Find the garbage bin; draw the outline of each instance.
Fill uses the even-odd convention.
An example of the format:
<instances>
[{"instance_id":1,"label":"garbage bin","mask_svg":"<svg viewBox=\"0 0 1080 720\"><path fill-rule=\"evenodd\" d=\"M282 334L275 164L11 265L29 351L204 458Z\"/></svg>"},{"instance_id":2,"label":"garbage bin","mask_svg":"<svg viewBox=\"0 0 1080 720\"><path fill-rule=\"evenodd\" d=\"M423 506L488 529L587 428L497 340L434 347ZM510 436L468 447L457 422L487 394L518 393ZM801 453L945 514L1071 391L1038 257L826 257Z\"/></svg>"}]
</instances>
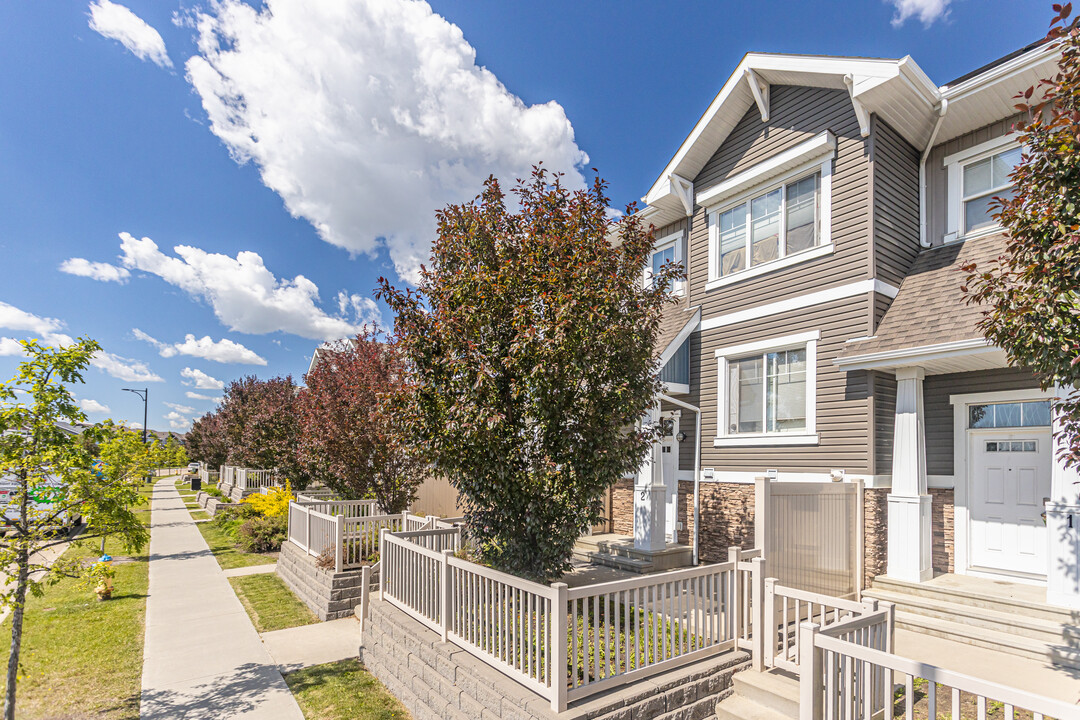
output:
<instances>
[{"instance_id":1,"label":"garbage bin","mask_svg":"<svg viewBox=\"0 0 1080 720\"><path fill-rule=\"evenodd\" d=\"M201 489L201 477L198 473L190 476L190 483L192 491L197 491Z\"/></svg>"}]
</instances>

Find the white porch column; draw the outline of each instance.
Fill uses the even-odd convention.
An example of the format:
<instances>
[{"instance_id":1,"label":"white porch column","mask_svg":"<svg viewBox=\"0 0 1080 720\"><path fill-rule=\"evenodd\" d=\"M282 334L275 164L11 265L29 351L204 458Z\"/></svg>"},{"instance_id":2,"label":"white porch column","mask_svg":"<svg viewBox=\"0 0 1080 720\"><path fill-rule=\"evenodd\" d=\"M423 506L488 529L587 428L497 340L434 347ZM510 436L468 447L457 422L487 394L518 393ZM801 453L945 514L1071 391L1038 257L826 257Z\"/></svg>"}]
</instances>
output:
<instances>
[{"instance_id":1,"label":"white porch column","mask_svg":"<svg viewBox=\"0 0 1080 720\"><path fill-rule=\"evenodd\" d=\"M660 551L666 549L666 490L662 476L662 447L658 437L653 444L649 458L638 477L638 481L634 489L634 549L653 551ZM650 417L654 424L660 420L660 410L658 404Z\"/></svg>"},{"instance_id":2,"label":"white porch column","mask_svg":"<svg viewBox=\"0 0 1080 720\"><path fill-rule=\"evenodd\" d=\"M1047 603L1080 609L1080 475L1075 468L1066 468L1058 456L1058 439L1061 428L1061 423L1055 412L1052 429L1054 438L1051 483L1051 496L1045 506L1047 531L1049 547L1047 575ZM1065 397L1066 390L1058 388L1058 396Z\"/></svg>"},{"instance_id":3,"label":"white porch column","mask_svg":"<svg viewBox=\"0 0 1080 720\"><path fill-rule=\"evenodd\" d=\"M931 545L931 498L927 491L923 386L924 372L922 368L910 367L896 370L897 390L894 429L892 480L892 491L888 496L888 552L887 575L901 580L921 582L932 578Z\"/></svg>"}]
</instances>

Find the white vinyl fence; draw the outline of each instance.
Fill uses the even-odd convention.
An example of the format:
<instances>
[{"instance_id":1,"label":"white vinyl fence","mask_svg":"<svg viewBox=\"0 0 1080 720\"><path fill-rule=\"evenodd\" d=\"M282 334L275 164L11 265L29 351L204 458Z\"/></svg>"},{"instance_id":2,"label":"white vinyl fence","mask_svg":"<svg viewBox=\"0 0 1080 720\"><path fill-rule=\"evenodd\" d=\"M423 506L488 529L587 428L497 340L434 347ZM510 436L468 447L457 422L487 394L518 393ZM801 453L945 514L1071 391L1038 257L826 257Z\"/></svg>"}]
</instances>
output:
<instances>
[{"instance_id":1,"label":"white vinyl fence","mask_svg":"<svg viewBox=\"0 0 1080 720\"><path fill-rule=\"evenodd\" d=\"M279 481L274 470L248 468L229 465L222 465L220 471L220 483L238 488L243 491L254 491L264 488L276 487Z\"/></svg>"},{"instance_id":2,"label":"white vinyl fence","mask_svg":"<svg viewBox=\"0 0 1080 720\"><path fill-rule=\"evenodd\" d=\"M217 485L220 479L220 472L208 470L204 467L202 467L199 472L201 481L204 488L212 484Z\"/></svg>"},{"instance_id":3,"label":"white vinyl fence","mask_svg":"<svg viewBox=\"0 0 1080 720\"><path fill-rule=\"evenodd\" d=\"M562 712L571 701L733 649L739 640L741 618L750 614L739 614L740 578L762 564L760 558L749 563L736 561L575 588L559 583L544 586L454 556L455 547L437 548L432 539L446 533L460 541L457 528L416 533L384 531L381 536L379 583L381 597L459 646L550 701L553 710Z\"/></svg>"},{"instance_id":4,"label":"white vinyl fence","mask_svg":"<svg viewBox=\"0 0 1080 720\"><path fill-rule=\"evenodd\" d=\"M155 477L163 477L181 474L185 473L187 470L186 466L183 467L158 468L151 471L152 475Z\"/></svg>"},{"instance_id":5,"label":"white vinyl fence","mask_svg":"<svg viewBox=\"0 0 1080 720\"><path fill-rule=\"evenodd\" d=\"M1000 703L1003 707L1005 719L1012 720L1018 711L1028 711L1035 720L1050 718L1074 720L1080 717L1080 708L1027 691L976 678L898 656L881 648L880 630L875 634L872 614L849 619L824 629L809 621L800 626L801 644L804 649L799 666L800 684L800 720L872 720L876 714L888 717L901 713L908 720L914 717L914 706L920 695L926 697L925 717L938 718L950 711L952 719L962 717L962 696L974 696L977 720L986 720L989 703ZM903 694L894 701L893 688L897 678L903 685ZM943 690L948 704L939 703L939 690ZM888 703L890 712L880 713Z\"/></svg>"},{"instance_id":6,"label":"white vinyl fence","mask_svg":"<svg viewBox=\"0 0 1080 720\"><path fill-rule=\"evenodd\" d=\"M863 563L862 543L863 537L862 482L780 482L758 478L755 489L755 534L764 555L769 561L770 575L777 578L784 586L837 597L857 598L862 585Z\"/></svg>"}]
</instances>

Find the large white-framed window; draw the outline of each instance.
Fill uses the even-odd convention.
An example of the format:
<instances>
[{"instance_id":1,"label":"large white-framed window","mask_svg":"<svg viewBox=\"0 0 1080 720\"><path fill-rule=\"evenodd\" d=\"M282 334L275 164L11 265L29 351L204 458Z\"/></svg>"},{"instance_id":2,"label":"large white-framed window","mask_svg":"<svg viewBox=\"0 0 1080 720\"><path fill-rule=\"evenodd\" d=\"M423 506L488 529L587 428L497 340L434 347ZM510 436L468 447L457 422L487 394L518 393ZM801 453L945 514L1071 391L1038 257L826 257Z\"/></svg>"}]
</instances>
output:
<instances>
[{"instance_id":1,"label":"large white-framed window","mask_svg":"<svg viewBox=\"0 0 1080 720\"><path fill-rule=\"evenodd\" d=\"M682 250L683 231L679 231L663 237L655 241L649 264L645 270L644 281L646 286L652 283L652 278L668 262L683 263ZM668 288L674 295L681 295L685 290L685 279L672 281Z\"/></svg>"},{"instance_id":2,"label":"large white-framed window","mask_svg":"<svg viewBox=\"0 0 1080 720\"><path fill-rule=\"evenodd\" d=\"M817 444L816 421L816 380L817 344L820 339L819 330L716 349L718 365L718 423L714 446L788 445Z\"/></svg>"},{"instance_id":3,"label":"large white-framed window","mask_svg":"<svg viewBox=\"0 0 1080 720\"><path fill-rule=\"evenodd\" d=\"M698 202L707 208L709 233L709 278L705 290L712 289L831 253L831 198L832 168L835 152L835 138L828 133L824 133L698 194Z\"/></svg>"},{"instance_id":4,"label":"large white-framed window","mask_svg":"<svg viewBox=\"0 0 1080 720\"><path fill-rule=\"evenodd\" d=\"M1017 140L1006 136L989 141L946 157L944 161L948 177L947 231L946 242L985 235L999 230L1000 226L992 217L993 211L992 202L994 197L1011 197L1015 191L1008 176L1020 161L1022 148Z\"/></svg>"}]
</instances>

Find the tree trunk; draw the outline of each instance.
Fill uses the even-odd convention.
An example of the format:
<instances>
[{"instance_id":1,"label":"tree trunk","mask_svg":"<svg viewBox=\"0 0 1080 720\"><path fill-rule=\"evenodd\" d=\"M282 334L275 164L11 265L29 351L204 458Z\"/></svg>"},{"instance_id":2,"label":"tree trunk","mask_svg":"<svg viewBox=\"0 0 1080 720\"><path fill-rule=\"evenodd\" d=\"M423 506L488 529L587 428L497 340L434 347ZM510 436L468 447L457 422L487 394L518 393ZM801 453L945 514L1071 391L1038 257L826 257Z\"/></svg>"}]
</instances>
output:
<instances>
[{"instance_id":1,"label":"tree trunk","mask_svg":"<svg viewBox=\"0 0 1080 720\"><path fill-rule=\"evenodd\" d=\"M13 609L10 654L7 672L5 702L3 720L15 720L16 687L23 628L24 610L28 584L28 573L29 555L26 547L21 547L18 552L17 565L18 569L15 605Z\"/></svg>"}]
</instances>

